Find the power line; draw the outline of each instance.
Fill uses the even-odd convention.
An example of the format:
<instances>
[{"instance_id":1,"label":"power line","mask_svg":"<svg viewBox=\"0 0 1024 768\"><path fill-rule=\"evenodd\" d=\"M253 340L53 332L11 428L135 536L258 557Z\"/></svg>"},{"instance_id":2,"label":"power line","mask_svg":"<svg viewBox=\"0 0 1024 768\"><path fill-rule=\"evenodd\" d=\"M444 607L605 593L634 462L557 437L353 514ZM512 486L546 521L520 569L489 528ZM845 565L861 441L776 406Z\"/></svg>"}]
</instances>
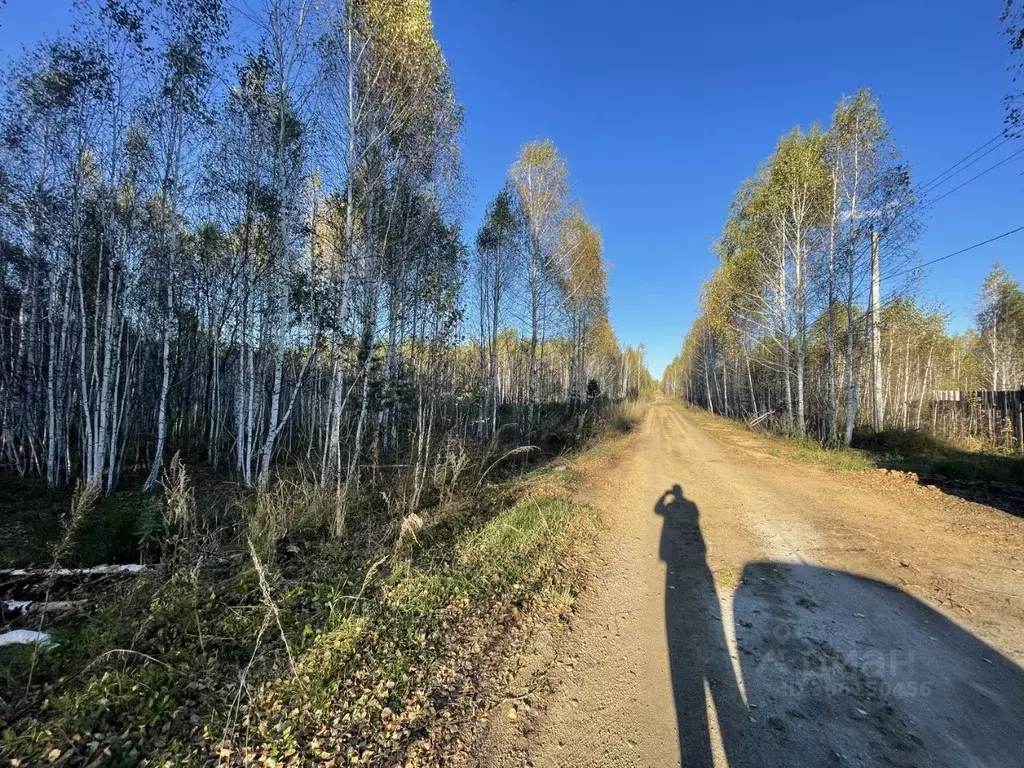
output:
<instances>
[{"instance_id":1,"label":"power line","mask_svg":"<svg viewBox=\"0 0 1024 768\"><path fill-rule=\"evenodd\" d=\"M930 207L944 198L985 175L994 170L1014 160L1024 152L1024 146L1022 148L979 173L939 196L922 204L924 208Z\"/></svg>"},{"instance_id":2,"label":"power line","mask_svg":"<svg viewBox=\"0 0 1024 768\"><path fill-rule=\"evenodd\" d=\"M972 165L998 148L1008 141L1010 137L1006 136L1002 131L995 136L929 181L921 185L919 190L921 194L943 183ZM974 156L1002 137L1002 141L979 156ZM964 165L967 160L971 161Z\"/></svg>"},{"instance_id":3,"label":"power line","mask_svg":"<svg viewBox=\"0 0 1024 768\"><path fill-rule=\"evenodd\" d=\"M930 200L922 200L912 205L905 207L887 227L889 229L893 228L914 211L922 212L930 208L938 202L991 172L1011 162L1024 153L1024 146L1015 152L951 189ZM965 170L1010 139L1006 136L1003 141L977 157L954 173L955 175ZM997 136L987 142L939 176L941 177L970 158L1000 137ZM869 243L865 243L855 252L855 258L863 257L869 251ZM953 177L949 176L941 184Z\"/></svg>"},{"instance_id":4,"label":"power line","mask_svg":"<svg viewBox=\"0 0 1024 768\"><path fill-rule=\"evenodd\" d=\"M1024 231L1024 225L1016 228L967 247L926 262L905 270L885 276L888 278L893 278L908 274L917 270L974 250L983 246L1010 236L1019 232Z\"/></svg>"},{"instance_id":5,"label":"power line","mask_svg":"<svg viewBox=\"0 0 1024 768\"><path fill-rule=\"evenodd\" d=\"M1018 227L956 251L897 272L888 273L881 276L882 282L888 282L892 279L907 275L924 268L977 249L984 246L1018 233L1024 231L1024 225ZM863 289L857 292L857 297L861 298L865 292Z\"/></svg>"}]
</instances>

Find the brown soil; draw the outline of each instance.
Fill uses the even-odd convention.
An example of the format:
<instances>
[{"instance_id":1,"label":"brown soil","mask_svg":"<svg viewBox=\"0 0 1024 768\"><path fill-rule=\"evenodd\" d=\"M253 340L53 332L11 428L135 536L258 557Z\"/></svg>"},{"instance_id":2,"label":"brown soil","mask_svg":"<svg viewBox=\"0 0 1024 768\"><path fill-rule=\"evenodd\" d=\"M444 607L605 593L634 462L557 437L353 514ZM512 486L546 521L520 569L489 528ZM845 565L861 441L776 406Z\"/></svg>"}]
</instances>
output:
<instances>
[{"instance_id":1,"label":"brown soil","mask_svg":"<svg viewBox=\"0 0 1024 768\"><path fill-rule=\"evenodd\" d=\"M1024 519L879 472L840 472L771 456L769 442L735 426L659 400L612 470L585 472L584 498L600 512L603 524L591 580L570 631L559 638L541 633L520 665L533 691L505 701L492 715L474 759L483 766L609 766L935 766L1024 766Z\"/></svg>"}]
</instances>

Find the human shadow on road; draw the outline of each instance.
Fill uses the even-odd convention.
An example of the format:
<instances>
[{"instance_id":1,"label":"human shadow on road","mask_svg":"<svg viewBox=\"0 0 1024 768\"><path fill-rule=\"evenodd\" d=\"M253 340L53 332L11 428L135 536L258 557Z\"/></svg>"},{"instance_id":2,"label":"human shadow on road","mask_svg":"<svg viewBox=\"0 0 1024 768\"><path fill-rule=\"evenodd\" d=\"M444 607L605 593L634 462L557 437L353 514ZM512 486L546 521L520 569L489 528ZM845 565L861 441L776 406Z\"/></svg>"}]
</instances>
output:
<instances>
[{"instance_id":1,"label":"human shadow on road","mask_svg":"<svg viewBox=\"0 0 1024 768\"><path fill-rule=\"evenodd\" d=\"M728 633L707 555L697 507L677 484L656 503L655 512L664 518L659 555L668 568L665 596L666 623L680 751L684 768L712 766L716 730L729 768L816 768L827 765L958 766L1021 767L1024 738L1024 670L952 620L897 587L847 572L804 564L748 562L730 601L737 663L727 644Z\"/></svg>"},{"instance_id":2,"label":"human shadow on road","mask_svg":"<svg viewBox=\"0 0 1024 768\"><path fill-rule=\"evenodd\" d=\"M667 565L665 597L666 624L682 766L701 768L713 766L712 727L708 714L707 693L711 697L721 738L730 768L746 768L744 730L749 720L727 646L714 580L706 557L706 548L700 526L698 507L684 496L678 484L661 496L654 511L664 518L660 543L660 557Z\"/></svg>"}]
</instances>

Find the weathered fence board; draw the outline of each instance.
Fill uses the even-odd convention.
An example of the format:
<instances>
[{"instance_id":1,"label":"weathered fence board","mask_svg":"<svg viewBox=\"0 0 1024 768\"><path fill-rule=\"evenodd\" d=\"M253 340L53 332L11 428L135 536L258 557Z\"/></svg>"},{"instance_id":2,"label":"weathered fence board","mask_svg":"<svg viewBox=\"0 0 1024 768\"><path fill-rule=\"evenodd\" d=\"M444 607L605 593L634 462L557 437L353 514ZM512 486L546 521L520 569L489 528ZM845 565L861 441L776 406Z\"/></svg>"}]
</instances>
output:
<instances>
[{"instance_id":1,"label":"weathered fence board","mask_svg":"<svg viewBox=\"0 0 1024 768\"><path fill-rule=\"evenodd\" d=\"M933 427L958 436L968 435L976 437L985 436L993 445L1024 451L1024 388L1017 390L978 390L971 392L956 390L936 390L932 392Z\"/></svg>"}]
</instances>

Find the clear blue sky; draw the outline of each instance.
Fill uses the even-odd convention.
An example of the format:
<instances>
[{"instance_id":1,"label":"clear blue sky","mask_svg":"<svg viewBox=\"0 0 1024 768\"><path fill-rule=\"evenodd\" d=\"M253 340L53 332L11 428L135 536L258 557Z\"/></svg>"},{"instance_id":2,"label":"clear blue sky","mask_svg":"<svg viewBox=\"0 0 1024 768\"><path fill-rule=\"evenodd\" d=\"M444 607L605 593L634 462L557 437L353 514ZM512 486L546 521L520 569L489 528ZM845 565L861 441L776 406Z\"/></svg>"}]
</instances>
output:
<instances>
[{"instance_id":1,"label":"clear blue sky","mask_svg":"<svg viewBox=\"0 0 1024 768\"><path fill-rule=\"evenodd\" d=\"M778 136L797 124L827 123L838 96L865 84L874 90L917 179L927 181L1000 131L1003 118L1002 97L1011 86L1006 43L998 20L1003 0L862 0L846 3L811 0L735 0L728 2L533 0L498 2L435 0L435 28L454 72L466 113L465 158L474 193L468 225L474 230L486 198L494 194L523 140L550 136L568 158L576 192L603 233L610 270L611 320L624 343L646 342L651 372L657 377L678 349L695 312L699 284L715 263L708 246L719 233L736 186L771 152ZM921 260L939 256L1024 224L1023 161L997 170L937 204L919 243ZM968 324L980 282L995 258L1024 279L1024 234L934 266L922 291L943 300L959 329ZM995 152L964 175L965 179L1001 156Z\"/></svg>"},{"instance_id":2,"label":"clear blue sky","mask_svg":"<svg viewBox=\"0 0 1024 768\"><path fill-rule=\"evenodd\" d=\"M874 90L918 181L930 179L1000 131L1003 118L1002 96L1012 87L1006 42L998 20L1003 0L859 0L854 4L801 0L713 2L577 0L434 0L435 29L453 70L466 115L464 158L471 185L467 209L467 237L475 233L484 206L497 190L523 141L551 137L569 161L575 191L603 235L610 264L611 323L624 343L646 343L651 371L656 377L678 349L695 312L699 285L715 263L708 247L719 232L735 187L770 153L778 136L797 124L826 123L839 96L865 84ZM921 260L934 258L1024 224L1024 161L1006 166L945 199L933 209L919 243ZM993 260L1001 260L1018 279L1024 278L1024 233L933 267L921 290L950 309L957 329L968 324L978 288ZM68 0L10 0L0 11L0 49L7 55L68 21ZM1004 155L996 152L961 178L965 179Z\"/></svg>"}]
</instances>

